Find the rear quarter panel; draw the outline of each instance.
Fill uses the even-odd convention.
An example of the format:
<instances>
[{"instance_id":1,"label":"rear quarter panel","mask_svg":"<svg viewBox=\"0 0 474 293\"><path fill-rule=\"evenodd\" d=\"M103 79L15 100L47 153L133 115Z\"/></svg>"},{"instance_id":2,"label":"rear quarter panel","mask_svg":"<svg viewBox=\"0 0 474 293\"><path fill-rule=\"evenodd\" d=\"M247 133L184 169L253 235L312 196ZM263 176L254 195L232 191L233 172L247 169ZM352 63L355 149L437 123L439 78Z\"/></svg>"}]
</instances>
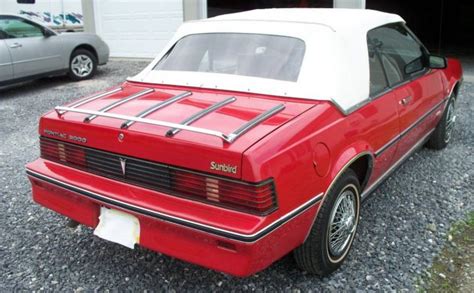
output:
<instances>
[{"instance_id":1,"label":"rear quarter panel","mask_svg":"<svg viewBox=\"0 0 474 293\"><path fill-rule=\"evenodd\" d=\"M374 159L375 150L381 147L396 135L399 131L395 100L390 93L384 97L373 101L350 115L345 116L333 105L329 101L317 105L288 124L278 129L255 145L250 148L244 153L242 167L242 179L250 181L257 181L269 178L274 178L276 186L278 204L279 209L269 217L281 217L319 194L325 193L339 173L352 159L362 154L370 156L373 167L372 177L378 176L390 167L391 160L395 148L386 152L386 157ZM308 221L308 226L302 227L295 237L303 241L312 223ZM317 205L310 209L313 214L313 220L319 206ZM322 151L326 154L321 158L316 150ZM323 165L323 170L318 169Z\"/></svg>"},{"instance_id":2,"label":"rear quarter panel","mask_svg":"<svg viewBox=\"0 0 474 293\"><path fill-rule=\"evenodd\" d=\"M107 62L109 57L109 49L107 45L95 34L80 33L63 33L57 35L61 40L63 47L62 53L65 58L64 68L68 68L71 54L76 48L82 45L85 45L93 47L97 55L99 64L103 64Z\"/></svg>"}]
</instances>

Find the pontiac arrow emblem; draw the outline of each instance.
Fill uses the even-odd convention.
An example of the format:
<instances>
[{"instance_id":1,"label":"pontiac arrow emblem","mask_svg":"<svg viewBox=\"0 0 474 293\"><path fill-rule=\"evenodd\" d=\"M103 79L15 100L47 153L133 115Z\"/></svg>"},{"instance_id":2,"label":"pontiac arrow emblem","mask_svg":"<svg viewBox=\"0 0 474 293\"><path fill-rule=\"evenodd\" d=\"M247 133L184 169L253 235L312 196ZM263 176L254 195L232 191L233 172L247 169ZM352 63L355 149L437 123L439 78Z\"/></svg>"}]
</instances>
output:
<instances>
[{"instance_id":1,"label":"pontiac arrow emblem","mask_svg":"<svg viewBox=\"0 0 474 293\"><path fill-rule=\"evenodd\" d=\"M120 159L120 163L122 171L123 176L127 175L126 174L126 159L122 158L118 158Z\"/></svg>"}]
</instances>

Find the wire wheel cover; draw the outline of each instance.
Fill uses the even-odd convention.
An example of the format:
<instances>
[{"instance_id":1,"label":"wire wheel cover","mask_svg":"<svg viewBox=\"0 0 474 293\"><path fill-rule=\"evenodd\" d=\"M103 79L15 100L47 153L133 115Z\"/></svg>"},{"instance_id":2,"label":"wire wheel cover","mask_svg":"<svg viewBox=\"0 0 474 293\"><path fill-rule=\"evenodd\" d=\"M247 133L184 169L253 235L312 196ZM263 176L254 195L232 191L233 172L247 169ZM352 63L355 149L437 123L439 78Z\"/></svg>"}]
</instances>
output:
<instances>
[{"instance_id":1,"label":"wire wheel cover","mask_svg":"<svg viewBox=\"0 0 474 293\"><path fill-rule=\"evenodd\" d=\"M343 255L351 241L351 239L357 227L356 202L356 195L353 190L349 188L342 192L337 199L331 212L329 223L328 240L328 246L330 254L335 257Z\"/></svg>"},{"instance_id":2,"label":"wire wheel cover","mask_svg":"<svg viewBox=\"0 0 474 293\"><path fill-rule=\"evenodd\" d=\"M445 133L445 142L447 143L450 141L453 129L455 125L456 116L454 112L454 102L452 101L449 102L446 116Z\"/></svg>"}]
</instances>

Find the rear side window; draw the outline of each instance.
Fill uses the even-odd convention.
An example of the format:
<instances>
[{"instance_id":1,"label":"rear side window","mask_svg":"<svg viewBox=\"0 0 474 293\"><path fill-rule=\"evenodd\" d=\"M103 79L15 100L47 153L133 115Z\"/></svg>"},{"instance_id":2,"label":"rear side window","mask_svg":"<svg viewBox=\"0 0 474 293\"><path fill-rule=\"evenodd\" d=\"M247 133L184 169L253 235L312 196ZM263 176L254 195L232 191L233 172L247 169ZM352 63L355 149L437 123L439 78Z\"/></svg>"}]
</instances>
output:
<instances>
[{"instance_id":1,"label":"rear side window","mask_svg":"<svg viewBox=\"0 0 474 293\"><path fill-rule=\"evenodd\" d=\"M370 79L370 96L373 96L381 92L387 88L388 84L384 71L379 53L375 50L373 45L368 42L369 61Z\"/></svg>"},{"instance_id":2,"label":"rear side window","mask_svg":"<svg viewBox=\"0 0 474 293\"><path fill-rule=\"evenodd\" d=\"M399 24L389 24L369 31L368 36L368 42L379 55L387 76L388 81L391 86L411 78L415 74L424 69L425 54L424 49L420 43L413 37L403 25Z\"/></svg>"}]
</instances>

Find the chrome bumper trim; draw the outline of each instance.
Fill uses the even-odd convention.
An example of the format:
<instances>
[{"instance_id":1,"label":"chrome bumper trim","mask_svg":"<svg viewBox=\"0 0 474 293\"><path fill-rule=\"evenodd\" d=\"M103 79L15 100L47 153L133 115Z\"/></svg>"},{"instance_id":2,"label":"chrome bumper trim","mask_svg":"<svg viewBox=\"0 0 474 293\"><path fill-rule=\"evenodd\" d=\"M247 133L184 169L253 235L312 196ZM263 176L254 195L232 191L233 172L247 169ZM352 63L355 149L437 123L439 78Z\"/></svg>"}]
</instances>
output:
<instances>
[{"instance_id":1,"label":"chrome bumper trim","mask_svg":"<svg viewBox=\"0 0 474 293\"><path fill-rule=\"evenodd\" d=\"M242 242L250 243L259 240L316 204L323 198L323 192L317 195L283 216L253 234L244 234L208 225L167 214L108 197L98 193L87 190L82 188L28 169L26 169L27 175L42 181L49 183L78 194L102 203L124 209L147 216L189 228L212 234L222 237Z\"/></svg>"}]
</instances>

